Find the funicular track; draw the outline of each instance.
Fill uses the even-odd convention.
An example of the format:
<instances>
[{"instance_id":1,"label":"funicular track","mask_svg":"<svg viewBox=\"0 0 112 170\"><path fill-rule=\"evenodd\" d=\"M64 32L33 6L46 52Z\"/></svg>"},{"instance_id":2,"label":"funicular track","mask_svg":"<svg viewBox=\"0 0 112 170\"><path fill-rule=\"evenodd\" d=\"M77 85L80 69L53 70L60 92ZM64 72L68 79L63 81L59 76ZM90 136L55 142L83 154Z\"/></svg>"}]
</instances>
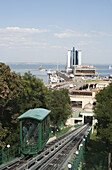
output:
<instances>
[{"instance_id":1,"label":"funicular track","mask_svg":"<svg viewBox=\"0 0 112 170\"><path fill-rule=\"evenodd\" d=\"M87 132L88 128L89 128L88 125L84 125L80 127L79 127L74 130L70 132L68 132L55 140L49 143L45 146L44 151L40 153L37 157L33 158L28 156L23 158L19 158L11 163L11 162L5 166L1 168L0 169L3 170L8 170L6 169L15 170L24 170L28 169L33 170L38 169L42 170L44 169L46 170L57 169L55 170L59 169L64 166L64 162L70 154L73 149L77 148L86 132Z\"/></svg>"},{"instance_id":2,"label":"funicular track","mask_svg":"<svg viewBox=\"0 0 112 170\"><path fill-rule=\"evenodd\" d=\"M34 158L30 161L19 168L17 169L20 170L26 170L24 169L37 170L35 169L44 170L42 169L46 170L59 169L64 166L64 163L68 156L72 150L73 148L77 148L84 136L87 132L90 127L88 125L84 125L71 133L64 138L64 137L48 149L36 157Z\"/></svg>"},{"instance_id":3,"label":"funicular track","mask_svg":"<svg viewBox=\"0 0 112 170\"><path fill-rule=\"evenodd\" d=\"M23 158L20 158L22 157L17 158L10 162L5 165L1 166L0 169L1 170L9 170L7 169L13 170L18 168L15 168L21 166L31 160L33 158L31 156L27 156ZM77 128L70 132L68 132L62 135L56 139L51 142L47 144L45 145L47 146L45 146L43 151L45 151L49 148L54 145L60 140L64 138L70 134L74 132L81 127L77 127Z\"/></svg>"},{"instance_id":4,"label":"funicular track","mask_svg":"<svg viewBox=\"0 0 112 170\"><path fill-rule=\"evenodd\" d=\"M17 169L18 166L28 162L28 161L32 160L32 157L28 155L29 156L23 157L25 158L19 157L17 158L7 163L7 164L0 167L0 170L12 170Z\"/></svg>"},{"instance_id":5,"label":"funicular track","mask_svg":"<svg viewBox=\"0 0 112 170\"><path fill-rule=\"evenodd\" d=\"M39 168L37 169L42 170L42 169L46 170L57 170L64 169L65 165L65 163L67 159L69 156L69 155L73 154L72 152L78 147L81 142L81 139L83 135L83 130L79 135L79 133L74 137L66 144L65 145L62 149L61 149L49 160L43 165Z\"/></svg>"},{"instance_id":6,"label":"funicular track","mask_svg":"<svg viewBox=\"0 0 112 170\"><path fill-rule=\"evenodd\" d=\"M84 125L80 126L71 131L67 132L64 134L60 136L54 140L49 143L48 142L44 148L44 151L48 149L52 146L54 145L62 139L73 133L77 130L81 128L81 127Z\"/></svg>"}]
</instances>

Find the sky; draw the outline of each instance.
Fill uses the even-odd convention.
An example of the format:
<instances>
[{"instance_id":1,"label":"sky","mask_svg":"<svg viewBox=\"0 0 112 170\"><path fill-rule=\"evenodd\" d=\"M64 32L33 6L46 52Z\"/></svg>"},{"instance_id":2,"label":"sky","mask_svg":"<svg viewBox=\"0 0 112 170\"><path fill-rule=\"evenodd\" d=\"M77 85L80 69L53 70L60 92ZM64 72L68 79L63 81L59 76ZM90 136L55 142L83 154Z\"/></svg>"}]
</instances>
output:
<instances>
[{"instance_id":1,"label":"sky","mask_svg":"<svg viewBox=\"0 0 112 170\"><path fill-rule=\"evenodd\" d=\"M95 64L112 64L112 0L0 0L0 62L8 63L9 62L16 62L39 63L37 62L45 63L66 64L67 56L67 51L74 47L78 50L82 50L82 63Z\"/></svg>"}]
</instances>

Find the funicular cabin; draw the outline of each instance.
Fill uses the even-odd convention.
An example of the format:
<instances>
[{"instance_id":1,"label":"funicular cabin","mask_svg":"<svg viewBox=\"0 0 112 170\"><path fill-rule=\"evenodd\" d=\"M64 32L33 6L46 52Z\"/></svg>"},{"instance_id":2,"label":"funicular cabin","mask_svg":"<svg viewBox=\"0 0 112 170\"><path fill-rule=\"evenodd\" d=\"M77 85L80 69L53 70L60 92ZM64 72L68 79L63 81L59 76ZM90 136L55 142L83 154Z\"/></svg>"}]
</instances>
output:
<instances>
[{"instance_id":1,"label":"funicular cabin","mask_svg":"<svg viewBox=\"0 0 112 170\"><path fill-rule=\"evenodd\" d=\"M21 153L25 155L29 154L31 155L35 155L40 151L43 149L49 138L49 116L50 110L45 109L41 108L37 108L35 109L31 109L25 112L25 113L18 117L18 118L20 121L20 141Z\"/></svg>"}]
</instances>

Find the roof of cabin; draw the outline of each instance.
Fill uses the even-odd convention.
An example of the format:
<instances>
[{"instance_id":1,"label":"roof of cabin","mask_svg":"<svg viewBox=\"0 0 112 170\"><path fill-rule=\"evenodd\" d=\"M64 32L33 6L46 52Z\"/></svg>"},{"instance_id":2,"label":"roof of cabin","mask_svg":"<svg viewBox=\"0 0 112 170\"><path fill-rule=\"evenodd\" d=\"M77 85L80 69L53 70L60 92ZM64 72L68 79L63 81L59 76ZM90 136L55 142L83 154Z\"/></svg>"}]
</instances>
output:
<instances>
[{"instance_id":1,"label":"roof of cabin","mask_svg":"<svg viewBox=\"0 0 112 170\"><path fill-rule=\"evenodd\" d=\"M41 108L37 108L35 109L31 109L25 112L25 113L18 117L19 120L23 119L30 118L42 121L51 111L46 109Z\"/></svg>"}]
</instances>

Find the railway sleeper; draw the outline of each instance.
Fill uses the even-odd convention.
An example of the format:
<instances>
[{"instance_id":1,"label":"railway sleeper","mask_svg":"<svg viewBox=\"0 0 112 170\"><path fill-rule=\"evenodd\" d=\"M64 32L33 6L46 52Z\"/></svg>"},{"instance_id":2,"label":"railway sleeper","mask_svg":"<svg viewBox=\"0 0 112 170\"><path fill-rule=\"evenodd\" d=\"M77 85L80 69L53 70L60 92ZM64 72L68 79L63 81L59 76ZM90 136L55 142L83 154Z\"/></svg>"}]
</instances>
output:
<instances>
[{"instance_id":1,"label":"railway sleeper","mask_svg":"<svg viewBox=\"0 0 112 170\"><path fill-rule=\"evenodd\" d=\"M76 131L74 134L69 136L70 137L65 137L67 138L62 140L52 148L49 150L52 152L51 150L54 150L54 152L50 154L51 155L47 154L50 155L48 157L48 158L42 160L41 159L41 164L40 161L38 165L35 165L31 168L34 169L36 167L40 167L43 163L47 161L47 159L48 159L58 151L56 150L59 150L63 147L58 144L61 143L61 145L65 145L62 143L69 143L70 139L71 140L74 135L76 135L77 137ZM42 157L40 158L42 159ZM77 131L77 133L78 133L78 132ZM67 139L68 139L68 140L67 141ZM78 139L77 138L77 140L78 140ZM67 149L68 149L68 148L67 147ZM70 149L71 151L71 148ZM45 156L45 153L44 154ZM38 158L37 157L37 159L38 159ZM61 158L60 157L60 159L61 159ZM28 164L29 164L29 163L28 162ZM25 165L25 167L26 167L26 166ZM25 168L24 167L24 169L25 169Z\"/></svg>"}]
</instances>

